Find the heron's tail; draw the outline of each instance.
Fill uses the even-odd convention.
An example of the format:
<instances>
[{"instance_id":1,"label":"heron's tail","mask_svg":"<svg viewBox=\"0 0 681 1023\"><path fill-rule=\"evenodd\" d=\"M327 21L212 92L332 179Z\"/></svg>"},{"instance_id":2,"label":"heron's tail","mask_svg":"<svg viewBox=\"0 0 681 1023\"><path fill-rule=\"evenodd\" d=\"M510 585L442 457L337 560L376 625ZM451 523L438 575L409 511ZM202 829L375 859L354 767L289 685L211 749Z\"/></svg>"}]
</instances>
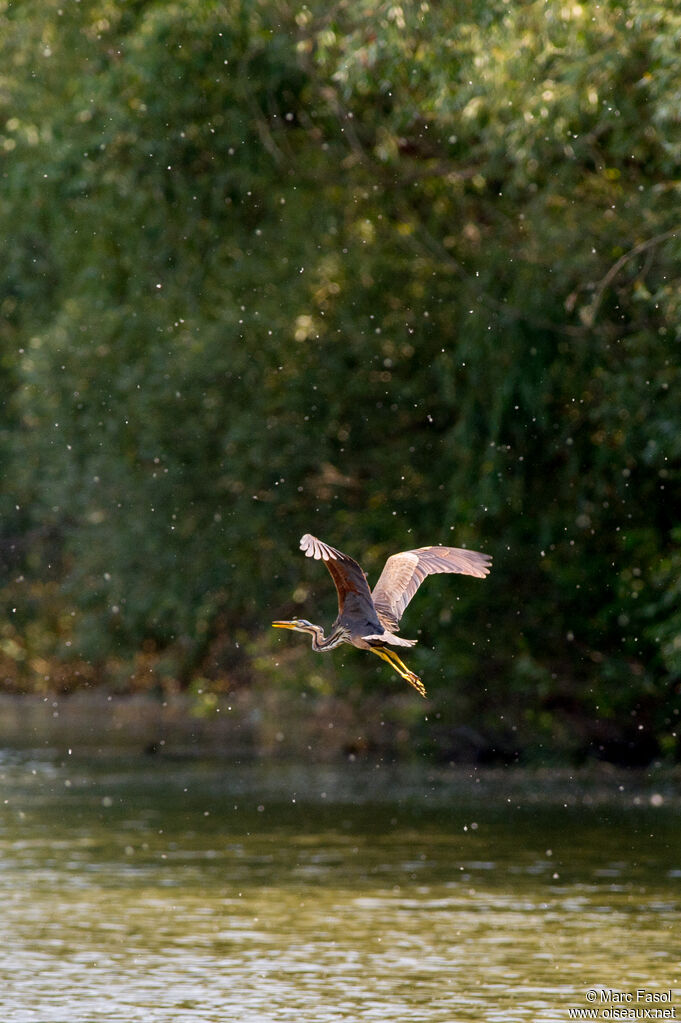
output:
<instances>
[{"instance_id":1,"label":"heron's tail","mask_svg":"<svg viewBox=\"0 0 681 1023\"><path fill-rule=\"evenodd\" d=\"M362 638L368 642L371 643L404 647L412 647L419 641L405 639L384 631L384 633L364 636Z\"/></svg>"}]
</instances>

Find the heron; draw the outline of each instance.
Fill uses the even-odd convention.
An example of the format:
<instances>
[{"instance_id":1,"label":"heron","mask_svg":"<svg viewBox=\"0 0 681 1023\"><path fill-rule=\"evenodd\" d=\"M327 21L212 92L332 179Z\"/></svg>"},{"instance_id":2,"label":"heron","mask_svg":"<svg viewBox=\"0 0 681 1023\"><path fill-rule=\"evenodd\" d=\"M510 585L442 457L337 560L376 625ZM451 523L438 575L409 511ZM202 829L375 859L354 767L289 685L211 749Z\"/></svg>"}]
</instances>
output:
<instances>
[{"instance_id":1,"label":"heron","mask_svg":"<svg viewBox=\"0 0 681 1023\"><path fill-rule=\"evenodd\" d=\"M324 562L336 587L338 599L338 615L327 638L322 627L300 618L272 622L273 627L309 634L315 652L327 652L344 643L369 651L385 661L425 698L426 690L420 678L405 665L394 648L413 647L418 641L396 636L402 615L424 579L430 574L453 573L483 578L489 574L492 558L486 554L465 549L442 546L427 546L394 554L388 558L372 592L369 587L365 573L355 560L310 534L305 534L300 541L300 548L307 556Z\"/></svg>"}]
</instances>

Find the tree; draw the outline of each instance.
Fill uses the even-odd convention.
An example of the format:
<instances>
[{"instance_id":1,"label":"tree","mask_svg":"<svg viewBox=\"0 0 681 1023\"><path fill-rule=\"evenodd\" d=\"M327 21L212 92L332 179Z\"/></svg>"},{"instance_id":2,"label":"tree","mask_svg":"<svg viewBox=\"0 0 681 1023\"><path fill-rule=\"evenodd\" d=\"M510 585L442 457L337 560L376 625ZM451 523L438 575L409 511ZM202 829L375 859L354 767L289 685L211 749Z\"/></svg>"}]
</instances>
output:
<instances>
[{"instance_id":1,"label":"tree","mask_svg":"<svg viewBox=\"0 0 681 1023\"><path fill-rule=\"evenodd\" d=\"M0 440L7 463L3 550L13 549L4 603L24 609L3 628L29 682L45 680L33 661L78 657L84 676L129 679L144 649L155 672L188 681L195 672L230 673L274 613L306 602L295 538L312 529L377 570L387 554L412 542L466 542L496 555L489 583L424 589L413 619L424 622L422 662L444 712L478 719L511 746L539 742L586 747L673 749L680 679L675 605L681 431L675 397L679 382L679 243L674 180L679 156L678 14L673 6L638 0L547 9L543 3L465 5L317 4L100 3L4 5L1 145L6 157L0 218L7 243L0 338L8 394Z\"/></svg>"}]
</instances>

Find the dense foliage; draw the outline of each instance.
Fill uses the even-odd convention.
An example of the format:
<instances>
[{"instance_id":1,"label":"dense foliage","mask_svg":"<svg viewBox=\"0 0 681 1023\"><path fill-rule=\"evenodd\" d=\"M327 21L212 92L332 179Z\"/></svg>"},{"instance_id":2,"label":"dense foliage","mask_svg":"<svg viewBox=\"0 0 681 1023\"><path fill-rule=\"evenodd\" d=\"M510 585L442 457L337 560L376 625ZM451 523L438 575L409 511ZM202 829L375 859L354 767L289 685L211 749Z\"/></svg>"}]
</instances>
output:
<instances>
[{"instance_id":1,"label":"dense foliage","mask_svg":"<svg viewBox=\"0 0 681 1023\"><path fill-rule=\"evenodd\" d=\"M352 652L317 659L297 638L268 635L270 618L296 612L328 624L336 609L329 578L296 551L299 534L310 530L359 558L373 578L387 553L428 542L473 546L495 555L490 580L430 580L404 619L403 634L422 639L410 659L435 699L444 749L454 723L475 727L485 743L511 753L537 745L635 760L678 751L681 668L681 415L681 305L678 168L681 160L681 15L672 0L546 3L542 0L431 3L166 0L5 0L0 6L0 339L2 492L0 668L6 684L36 689L81 684L188 684L205 675L217 685L245 684L264 671L278 685L293 677L312 687L400 686L385 666Z\"/></svg>"}]
</instances>

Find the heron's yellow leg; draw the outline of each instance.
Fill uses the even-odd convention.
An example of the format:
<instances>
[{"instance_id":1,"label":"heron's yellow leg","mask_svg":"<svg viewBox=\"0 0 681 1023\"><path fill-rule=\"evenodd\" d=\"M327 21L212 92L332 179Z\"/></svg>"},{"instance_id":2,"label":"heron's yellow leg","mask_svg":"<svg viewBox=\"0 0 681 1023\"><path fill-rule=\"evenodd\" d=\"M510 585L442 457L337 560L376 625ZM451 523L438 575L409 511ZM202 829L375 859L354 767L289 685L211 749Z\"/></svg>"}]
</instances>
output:
<instances>
[{"instance_id":1,"label":"heron's yellow leg","mask_svg":"<svg viewBox=\"0 0 681 1023\"><path fill-rule=\"evenodd\" d=\"M393 650L383 650L382 652L388 661L403 678L416 677Z\"/></svg>"},{"instance_id":2,"label":"heron's yellow leg","mask_svg":"<svg viewBox=\"0 0 681 1023\"><path fill-rule=\"evenodd\" d=\"M380 649L372 647L371 652L382 658L403 678L407 681L425 698L426 694L425 688L419 677L409 670L407 667L393 650Z\"/></svg>"},{"instance_id":3,"label":"heron's yellow leg","mask_svg":"<svg viewBox=\"0 0 681 1023\"><path fill-rule=\"evenodd\" d=\"M394 650L387 651L389 660L393 665L396 671L407 681L425 698L426 696L426 690L420 678L408 668Z\"/></svg>"}]
</instances>

